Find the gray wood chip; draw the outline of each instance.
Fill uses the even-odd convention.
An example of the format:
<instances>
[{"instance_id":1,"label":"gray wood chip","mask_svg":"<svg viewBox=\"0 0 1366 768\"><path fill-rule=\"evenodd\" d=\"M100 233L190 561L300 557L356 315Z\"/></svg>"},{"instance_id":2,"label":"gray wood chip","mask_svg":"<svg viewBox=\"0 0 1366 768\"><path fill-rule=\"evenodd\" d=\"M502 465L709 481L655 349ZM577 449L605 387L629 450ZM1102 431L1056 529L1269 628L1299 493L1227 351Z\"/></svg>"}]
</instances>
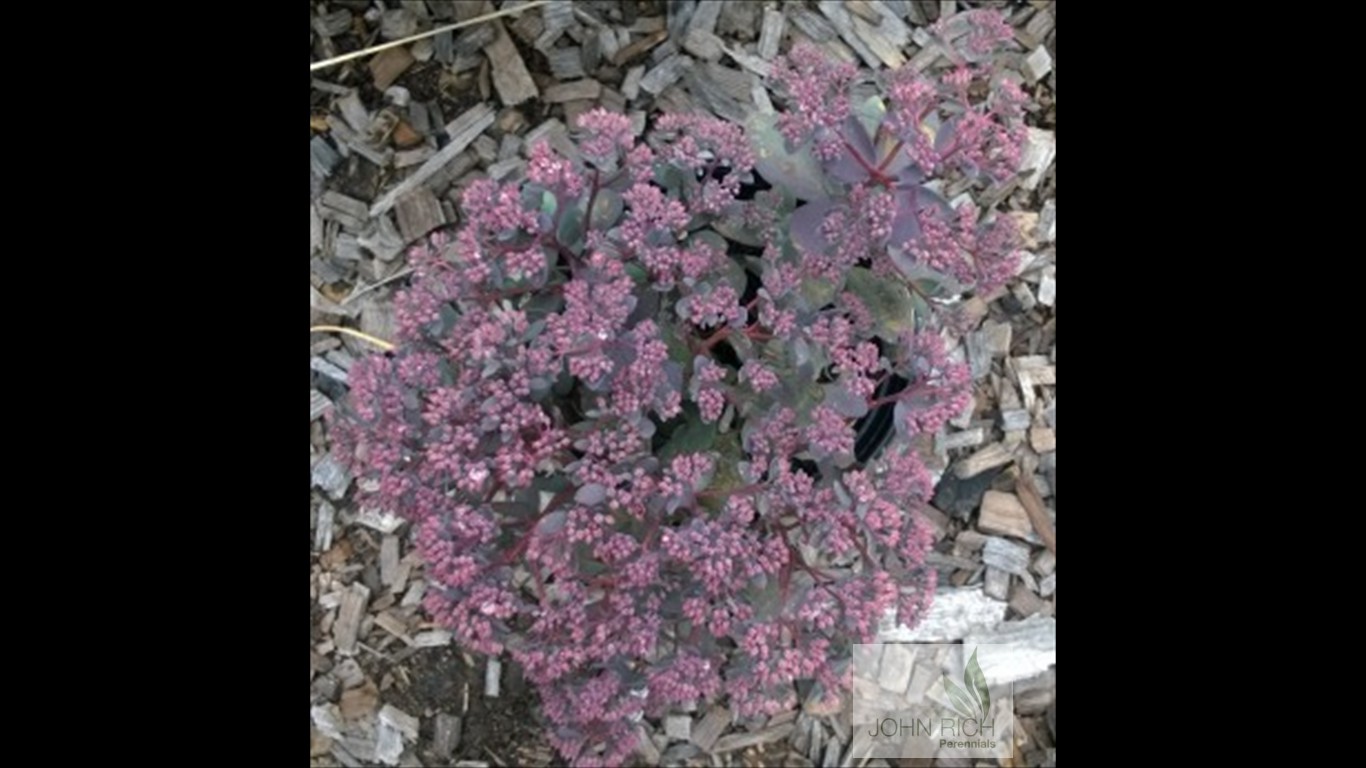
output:
<instances>
[{"instance_id":1,"label":"gray wood chip","mask_svg":"<svg viewBox=\"0 0 1366 768\"><path fill-rule=\"evenodd\" d=\"M494 39L483 49L489 59L494 86L504 106L513 106L538 96L539 91L519 53L500 20L495 20L486 25L494 29Z\"/></svg>"},{"instance_id":2,"label":"gray wood chip","mask_svg":"<svg viewBox=\"0 0 1366 768\"><path fill-rule=\"evenodd\" d=\"M710 33L715 33L717 21L723 5L722 0L700 0L688 23L687 31L700 30Z\"/></svg>"},{"instance_id":3,"label":"gray wood chip","mask_svg":"<svg viewBox=\"0 0 1366 768\"><path fill-rule=\"evenodd\" d=\"M772 60L777 54L785 26L785 17L781 11L767 8L764 13L763 22L757 52L758 56L765 60Z\"/></svg>"},{"instance_id":4,"label":"gray wood chip","mask_svg":"<svg viewBox=\"0 0 1366 768\"><path fill-rule=\"evenodd\" d=\"M709 752L725 728L731 724L732 717L728 708L718 705L712 707L703 718L692 730L690 737L691 742L704 752Z\"/></svg>"},{"instance_id":5,"label":"gray wood chip","mask_svg":"<svg viewBox=\"0 0 1366 768\"><path fill-rule=\"evenodd\" d=\"M385 10L380 17L380 34L382 39L388 41L395 40L413 35L417 30L417 18L411 10L404 8Z\"/></svg>"},{"instance_id":6,"label":"gray wood chip","mask_svg":"<svg viewBox=\"0 0 1366 768\"><path fill-rule=\"evenodd\" d=\"M487 171L489 177L496 181L504 181L520 176L519 171L525 167L525 160L518 157L511 157L496 162L488 166Z\"/></svg>"},{"instance_id":7,"label":"gray wood chip","mask_svg":"<svg viewBox=\"0 0 1366 768\"><path fill-rule=\"evenodd\" d=\"M444 212L437 197L428 188L419 186L398 201L395 208L399 231L405 242L411 242L423 237L434 229L446 223Z\"/></svg>"},{"instance_id":8,"label":"gray wood chip","mask_svg":"<svg viewBox=\"0 0 1366 768\"><path fill-rule=\"evenodd\" d=\"M559 120L555 118L549 118L539 125L527 132L524 137L524 148L528 150L539 141L543 140L549 143L551 147L564 156L577 159L580 155L577 146L570 140L566 126Z\"/></svg>"},{"instance_id":9,"label":"gray wood chip","mask_svg":"<svg viewBox=\"0 0 1366 768\"><path fill-rule=\"evenodd\" d=\"M416 741L419 733L419 722L417 718L398 709L391 704L384 704L378 714L379 723L391 725L410 741Z\"/></svg>"},{"instance_id":10,"label":"gray wood chip","mask_svg":"<svg viewBox=\"0 0 1366 768\"><path fill-rule=\"evenodd\" d=\"M379 555L380 578L382 585L391 586L396 583L399 565L399 540L397 536L389 535L382 538Z\"/></svg>"},{"instance_id":11,"label":"gray wood chip","mask_svg":"<svg viewBox=\"0 0 1366 768\"><path fill-rule=\"evenodd\" d=\"M985 439L985 430L981 427L976 427L944 435L936 440L936 451L943 452L954 449L969 447L974 447L983 443Z\"/></svg>"},{"instance_id":12,"label":"gray wood chip","mask_svg":"<svg viewBox=\"0 0 1366 768\"><path fill-rule=\"evenodd\" d=\"M1045 202L1041 212L1036 232L1036 236L1040 243L1053 242L1055 239L1055 199L1050 199Z\"/></svg>"},{"instance_id":13,"label":"gray wood chip","mask_svg":"<svg viewBox=\"0 0 1366 768\"><path fill-rule=\"evenodd\" d=\"M333 137L346 150L357 154L374 164L381 167L387 167L392 159L393 152L390 148L377 149L367 143L363 137L356 133L339 116L329 115L327 121Z\"/></svg>"},{"instance_id":14,"label":"gray wood chip","mask_svg":"<svg viewBox=\"0 0 1366 768\"><path fill-rule=\"evenodd\" d=\"M1054 452L1056 448L1056 438L1054 429L1040 426L1029 429L1029 441L1032 448L1040 454ZM1049 494L1043 494L1041 490L1041 495L1045 496Z\"/></svg>"},{"instance_id":15,"label":"gray wood chip","mask_svg":"<svg viewBox=\"0 0 1366 768\"><path fill-rule=\"evenodd\" d=\"M326 501L322 501L319 505L317 512L314 542L314 550L318 552L325 552L331 548L333 538L335 514L335 508Z\"/></svg>"},{"instance_id":16,"label":"gray wood chip","mask_svg":"<svg viewBox=\"0 0 1366 768\"><path fill-rule=\"evenodd\" d=\"M471 56L482 50L497 38L497 32L492 24L481 24L461 30L452 42L452 49L454 56Z\"/></svg>"},{"instance_id":17,"label":"gray wood chip","mask_svg":"<svg viewBox=\"0 0 1366 768\"><path fill-rule=\"evenodd\" d=\"M1013 455L998 443L994 443L981 449L968 458L961 461L954 467L955 474L962 479L967 479L993 468L1006 465L1013 461Z\"/></svg>"},{"instance_id":18,"label":"gray wood chip","mask_svg":"<svg viewBox=\"0 0 1366 768\"><path fill-rule=\"evenodd\" d=\"M374 626L377 626L398 639L408 646L413 646L414 642L407 632L407 626L403 620L391 612L385 611L375 616L373 620Z\"/></svg>"},{"instance_id":19,"label":"gray wood chip","mask_svg":"<svg viewBox=\"0 0 1366 768\"><path fill-rule=\"evenodd\" d=\"M894 623L894 611L889 612L879 629L877 642L952 642L963 638L969 631L979 627L991 627L1004 620L1006 608L1005 604L987 597L980 588L959 588L946 587L938 589L930 610L914 630Z\"/></svg>"},{"instance_id":20,"label":"gray wood chip","mask_svg":"<svg viewBox=\"0 0 1366 768\"><path fill-rule=\"evenodd\" d=\"M1024 577L1028 576L1029 559L1030 547L1002 538L993 536L988 538L983 547L982 554L982 562L989 567L998 569L1006 573Z\"/></svg>"},{"instance_id":21,"label":"gray wood chip","mask_svg":"<svg viewBox=\"0 0 1366 768\"><path fill-rule=\"evenodd\" d=\"M1051 605L1041 599L1025 586L1021 584L1016 586L1011 592L1009 607L1022 617L1028 617L1043 612L1047 615L1051 612Z\"/></svg>"},{"instance_id":22,"label":"gray wood chip","mask_svg":"<svg viewBox=\"0 0 1366 768\"><path fill-rule=\"evenodd\" d=\"M1033 527L1024 506L1014 494L990 490L984 493L977 526L980 531L1020 538L1027 538L1033 533Z\"/></svg>"},{"instance_id":23,"label":"gray wood chip","mask_svg":"<svg viewBox=\"0 0 1366 768\"><path fill-rule=\"evenodd\" d=\"M435 730L432 749L438 757L444 760L448 760L459 745L461 734L462 721L460 717L455 716L444 713L437 713L435 720Z\"/></svg>"},{"instance_id":24,"label":"gray wood chip","mask_svg":"<svg viewBox=\"0 0 1366 768\"><path fill-rule=\"evenodd\" d=\"M1056 142L1054 132L1028 126L1026 142L1022 152L1021 172L1033 172L1021 182L1021 187L1027 190L1033 190L1037 188L1048 168L1052 165L1056 152Z\"/></svg>"},{"instance_id":25,"label":"gray wood chip","mask_svg":"<svg viewBox=\"0 0 1366 768\"><path fill-rule=\"evenodd\" d=\"M795 729L794 723L787 723L765 728L755 732L729 734L717 740L710 751L714 754L719 754L782 741L790 737Z\"/></svg>"},{"instance_id":26,"label":"gray wood chip","mask_svg":"<svg viewBox=\"0 0 1366 768\"><path fill-rule=\"evenodd\" d=\"M1031 423L1031 416L1028 411L1021 409L1003 410L1000 415L1000 422L1003 430L1021 430L1028 429Z\"/></svg>"},{"instance_id":27,"label":"gray wood chip","mask_svg":"<svg viewBox=\"0 0 1366 768\"><path fill-rule=\"evenodd\" d=\"M627 72L622 84L621 90L624 96L629 100L633 101L639 96L640 86L646 68L642 65L638 65L630 68Z\"/></svg>"},{"instance_id":28,"label":"gray wood chip","mask_svg":"<svg viewBox=\"0 0 1366 768\"><path fill-rule=\"evenodd\" d=\"M403 150L395 152L393 163L395 169L401 169L421 164L435 155L436 150L429 146L420 146L411 150Z\"/></svg>"},{"instance_id":29,"label":"gray wood chip","mask_svg":"<svg viewBox=\"0 0 1366 768\"><path fill-rule=\"evenodd\" d=\"M476 138L494 122L496 112L487 104L479 102L445 127L451 141L420 167L374 203L369 210L371 216L378 216L393 207L397 200L422 184L469 146Z\"/></svg>"},{"instance_id":30,"label":"gray wood chip","mask_svg":"<svg viewBox=\"0 0 1366 768\"><path fill-rule=\"evenodd\" d=\"M368 113L363 105L357 92L353 90L341 98L337 100L336 105L342 117L357 134L363 134L369 129L371 121Z\"/></svg>"},{"instance_id":31,"label":"gray wood chip","mask_svg":"<svg viewBox=\"0 0 1366 768\"><path fill-rule=\"evenodd\" d=\"M833 25L828 21L805 7L786 3L785 7L788 17L795 27L816 43L828 42L839 34Z\"/></svg>"},{"instance_id":32,"label":"gray wood chip","mask_svg":"<svg viewBox=\"0 0 1366 768\"><path fill-rule=\"evenodd\" d=\"M328 360L316 356L311 358L310 365L311 369L332 380L344 385L349 384L347 371Z\"/></svg>"},{"instance_id":33,"label":"gray wood chip","mask_svg":"<svg viewBox=\"0 0 1366 768\"><path fill-rule=\"evenodd\" d=\"M1055 24L1055 18L1052 12L1045 8L1035 13L1026 24L1023 30L1035 45L1041 45L1049 33L1053 31Z\"/></svg>"},{"instance_id":34,"label":"gray wood chip","mask_svg":"<svg viewBox=\"0 0 1366 768\"><path fill-rule=\"evenodd\" d=\"M583 99L596 99L601 95L602 87L598 81L591 79L583 79L575 81L557 84L546 88L542 95L542 100L548 103L557 103Z\"/></svg>"},{"instance_id":35,"label":"gray wood chip","mask_svg":"<svg viewBox=\"0 0 1366 768\"><path fill-rule=\"evenodd\" d=\"M485 134L477 137L472 146L473 150L475 154L484 165L495 161L497 156L498 144L489 136Z\"/></svg>"},{"instance_id":36,"label":"gray wood chip","mask_svg":"<svg viewBox=\"0 0 1366 768\"><path fill-rule=\"evenodd\" d=\"M500 694L501 670L501 662L495 655L488 658L485 670L485 685L484 696L492 698L497 698Z\"/></svg>"},{"instance_id":37,"label":"gray wood chip","mask_svg":"<svg viewBox=\"0 0 1366 768\"><path fill-rule=\"evenodd\" d=\"M350 483L351 478L342 465L329 453L319 460L317 464L313 467L311 476L312 484L322 489L330 497L335 500L343 497Z\"/></svg>"},{"instance_id":38,"label":"gray wood chip","mask_svg":"<svg viewBox=\"0 0 1366 768\"><path fill-rule=\"evenodd\" d=\"M710 32L697 28L690 28L683 42L683 47L685 51L702 60L713 61L717 60L721 57L723 50L723 42L718 36Z\"/></svg>"},{"instance_id":39,"label":"gray wood chip","mask_svg":"<svg viewBox=\"0 0 1366 768\"><path fill-rule=\"evenodd\" d=\"M551 71L557 80L566 81L584 77L586 73L583 64L582 48L576 46L550 49L546 54Z\"/></svg>"},{"instance_id":40,"label":"gray wood chip","mask_svg":"<svg viewBox=\"0 0 1366 768\"><path fill-rule=\"evenodd\" d=\"M333 407L332 403L327 397L314 388L311 392L311 421L321 418L325 413Z\"/></svg>"},{"instance_id":41,"label":"gray wood chip","mask_svg":"<svg viewBox=\"0 0 1366 768\"><path fill-rule=\"evenodd\" d=\"M391 533L399 528L403 523L403 519L392 512L372 507L362 507L356 518L356 523L383 533Z\"/></svg>"},{"instance_id":42,"label":"gray wood chip","mask_svg":"<svg viewBox=\"0 0 1366 768\"><path fill-rule=\"evenodd\" d=\"M315 27L322 34L329 37L342 34L352 29L352 14L350 10L343 8L328 13L324 13L316 17Z\"/></svg>"},{"instance_id":43,"label":"gray wood chip","mask_svg":"<svg viewBox=\"0 0 1366 768\"><path fill-rule=\"evenodd\" d=\"M375 88L381 91L385 90L415 62L415 58L406 47L401 46L394 48L387 49L377 54L371 59L369 66Z\"/></svg>"},{"instance_id":44,"label":"gray wood chip","mask_svg":"<svg viewBox=\"0 0 1366 768\"><path fill-rule=\"evenodd\" d=\"M664 722L665 732L668 738L681 741L689 741L691 734L692 718L685 714L670 714L665 717Z\"/></svg>"},{"instance_id":45,"label":"gray wood chip","mask_svg":"<svg viewBox=\"0 0 1366 768\"><path fill-rule=\"evenodd\" d=\"M430 630L414 634L412 638L414 647L442 647L450 644L453 637L452 633L448 630Z\"/></svg>"},{"instance_id":46,"label":"gray wood chip","mask_svg":"<svg viewBox=\"0 0 1366 768\"><path fill-rule=\"evenodd\" d=\"M988 644L999 644L1007 647L995 649L993 653L979 660L984 675L990 685L1011 683L1028 679L1043 673L1056 664L1056 620L1050 617L1036 616L1022 621L1001 623L972 631L963 638L965 646Z\"/></svg>"},{"instance_id":47,"label":"gray wood chip","mask_svg":"<svg viewBox=\"0 0 1366 768\"><path fill-rule=\"evenodd\" d=\"M320 211L324 219L336 220L348 229L359 230L369 215L366 204L361 201L336 192L329 190L319 199Z\"/></svg>"},{"instance_id":48,"label":"gray wood chip","mask_svg":"<svg viewBox=\"0 0 1366 768\"><path fill-rule=\"evenodd\" d=\"M1055 306L1056 290L1055 278L1050 274L1045 273L1040 281L1037 296L1039 304L1050 307Z\"/></svg>"},{"instance_id":49,"label":"gray wood chip","mask_svg":"<svg viewBox=\"0 0 1366 768\"><path fill-rule=\"evenodd\" d=\"M380 260L385 262L392 261L402 250L406 243L389 215L383 214L370 220L370 224L357 240L358 244L373 254Z\"/></svg>"},{"instance_id":50,"label":"gray wood chip","mask_svg":"<svg viewBox=\"0 0 1366 768\"><path fill-rule=\"evenodd\" d=\"M899 696L905 693L909 685L915 658L915 652L914 648L904 644L888 644L884 647L878 671L877 682L882 688Z\"/></svg>"},{"instance_id":51,"label":"gray wood chip","mask_svg":"<svg viewBox=\"0 0 1366 768\"><path fill-rule=\"evenodd\" d=\"M535 42L535 47L543 52L547 52L550 48L574 22L574 11L572 3L567 0L553 0L546 5L541 7L541 14L544 30Z\"/></svg>"},{"instance_id":52,"label":"gray wood chip","mask_svg":"<svg viewBox=\"0 0 1366 768\"><path fill-rule=\"evenodd\" d=\"M1040 46L1024 60L1024 71L1031 84L1037 83L1052 71L1053 64L1052 59L1046 47Z\"/></svg>"},{"instance_id":53,"label":"gray wood chip","mask_svg":"<svg viewBox=\"0 0 1366 768\"><path fill-rule=\"evenodd\" d=\"M827 743L822 761L822 768L837 768L840 764L840 756L842 747L840 743L833 740Z\"/></svg>"},{"instance_id":54,"label":"gray wood chip","mask_svg":"<svg viewBox=\"0 0 1366 768\"><path fill-rule=\"evenodd\" d=\"M357 582L343 591L336 621L333 625L333 635L338 653L344 656L353 656L357 648L359 628L369 599L370 591L365 585Z\"/></svg>"},{"instance_id":55,"label":"gray wood chip","mask_svg":"<svg viewBox=\"0 0 1366 768\"><path fill-rule=\"evenodd\" d=\"M329 177L341 158L337 152L323 136L315 136L310 140L311 162L311 171L321 177Z\"/></svg>"},{"instance_id":56,"label":"gray wood chip","mask_svg":"<svg viewBox=\"0 0 1366 768\"><path fill-rule=\"evenodd\" d=\"M818 9L828 20L845 43L856 52L866 65L876 70L881 66L882 62L856 31L843 0L820 0L817 4Z\"/></svg>"},{"instance_id":57,"label":"gray wood chip","mask_svg":"<svg viewBox=\"0 0 1366 768\"><path fill-rule=\"evenodd\" d=\"M690 57L678 54L673 54L663 60L643 76L639 84L640 88L653 95L657 96L682 77L684 71L691 67L693 62Z\"/></svg>"}]
</instances>

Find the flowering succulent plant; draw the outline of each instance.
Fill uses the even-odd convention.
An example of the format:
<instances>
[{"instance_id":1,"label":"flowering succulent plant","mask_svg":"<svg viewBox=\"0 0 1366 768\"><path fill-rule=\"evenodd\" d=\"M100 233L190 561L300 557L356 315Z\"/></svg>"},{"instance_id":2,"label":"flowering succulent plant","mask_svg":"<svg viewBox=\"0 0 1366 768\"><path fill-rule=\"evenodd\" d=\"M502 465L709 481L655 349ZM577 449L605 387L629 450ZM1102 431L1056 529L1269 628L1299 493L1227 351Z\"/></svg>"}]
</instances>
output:
<instances>
[{"instance_id":1,"label":"flowering succulent plant","mask_svg":"<svg viewBox=\"0 0 1366 768\"><path fill-rule=\"evenodd\" d=\"M428 566L425 608L472 651L509 652L539 689L553 744L575 764L620 763L634 747L633 722L684 702L723 695L743 715L792 705L802 679L835 696L850 643L870 641L884 613L915 625L934 591L934 572L923 563L932 531L916 510L931 494L931 479L912 438L936 431L967 403L967 369L949 360L931 314L937 294L923 284L994 284L1009 270L1008 236L963 205L955 212L923 183L937 172L1003 175L1016 160L1017 94L1004 85L984 109L969 102L971 71L956 68L938 85L898 72L888 79L889 102L851 107L845 91L853 72L799 48L774 73L791 94L790 112L749 129L694 115L662 115L639 143L627 118L599 110L581 116L575 158L535 145L523 182L475 181L464 192L464 224L454 236L437 235L410 253L416 279L396 300L397 350L355 364L349 413L334 430L372 503L407 515ZM773 187L752 194L754 164Z\"/></svg>"}]
</instances>

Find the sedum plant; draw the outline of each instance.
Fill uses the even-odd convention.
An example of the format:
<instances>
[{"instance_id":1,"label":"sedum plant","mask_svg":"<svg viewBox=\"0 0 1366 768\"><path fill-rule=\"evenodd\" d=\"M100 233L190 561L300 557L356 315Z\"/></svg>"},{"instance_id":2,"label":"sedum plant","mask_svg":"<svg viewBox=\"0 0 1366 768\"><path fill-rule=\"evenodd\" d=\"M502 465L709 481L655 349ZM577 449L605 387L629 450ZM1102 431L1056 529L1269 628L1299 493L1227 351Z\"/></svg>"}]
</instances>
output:
<instances>
[{"instance_id":1,"label":"sedum plant","mask_svg":"<svg viewBox=\"0 0 1366 768\"><path fill-rule=\"evenodd\" d=\"M940 297L968 286L998 283L1011 268L1007 231L964 205L955 211L923 184L946 171L999 178L1018 160L1018 92L1003 84L983 106L970 98L975 73L965 66L936 83L893 72L885 102L849 103L850 69L798 48L773 74L789 95L789 111L747 129L695 115L663 115L641 142L624 116L593 110L579 120L575 158L534 145L523 182L475 181L465 191L463 224L454 236L439 234L410 253L416 279L396 300L396 351L360 360L351 372L352 403L334 431L370 503L408 516L428 568L424 607L469 650L511 654L539 690L554 745L574 764L618 764L635 748L633 722L692 700L725 696L740 715L792 707L804 680L828 696L839 695L850 643L870 641L886 612L913 626L928 607L936 575L924 562L932 531L916 510L933 492L915 437L936 431L968 402L966 368L948 359L933 315Z\"/></svg>"}]
</instances>

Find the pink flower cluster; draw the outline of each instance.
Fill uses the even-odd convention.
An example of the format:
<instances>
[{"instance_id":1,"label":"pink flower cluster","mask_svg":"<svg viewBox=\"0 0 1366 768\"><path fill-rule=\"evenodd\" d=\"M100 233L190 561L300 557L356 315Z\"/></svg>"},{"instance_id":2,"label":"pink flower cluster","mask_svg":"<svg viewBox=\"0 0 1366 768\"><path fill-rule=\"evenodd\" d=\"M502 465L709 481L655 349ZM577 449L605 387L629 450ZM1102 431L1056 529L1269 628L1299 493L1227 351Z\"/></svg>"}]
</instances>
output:
<instances>
[{"instance_id":1,"label":"pink flower cluster","mask_svg":"<svg viewBox=\"0 0 1366 768\"><path fill-rule=\"evenodd\" d=\"M933 492L920 455L898 442L866 461L855 460L858 415L877 408L896 407L902 432L931 429L963 401L967 380L930 335L875 341L877 308L845 286L848 272L894 234L892 193L868 186L830 236L841 243L821 260L807 259L786 240L779 214L751 215L737 197L755 159L738 128L697 116L661 118L648 144L636 142L626 118L593 110L578 123L581 159L565 159L543 145L532 146L525 183L474 182L465 190L463 228L453 237L438 236L409 252L416 279L398 300L395 352L363 359L352 366L350 408L332 433L362 481L366 504L406 515L428 567L424 608L472 651L509 654L539 691L552 742L573 765L622 764L634 747L634 722L696 700L725 695L741 713L769 711L794 701L799 680L814 680L834 693L843 685L835 661L852 643L869 641L888 610L914 624L933 591L933 571L924 561L932 530L917 510ZM803 99L820 99L827 114L794 118L793 124L830 130L842 109L816 73L849 80L847 69L799 55L791 76ZM762 258L736 259L710 225L723 219L767 222ZM993 231L974 222L930 243L941 250L979 248ZM894 369L911 381L904 393L879 398L880 385Z\"/></svg>"},{"instance_id":2,"label":"pink flower cluster","mask_svg":"<svg viewBox=\"0 0 1366 768\"><path fill-rule=\"evenodd\" d=\"M772 78L784 91L789 106L776 123L791 152L810 152L824 177L813 179L812 162L763 165L763 172L795 176L790 186L808 190L790 220L791 239L804 256L804 271L810 279L836 283L852 266L868 264L879 276L955 280L961 289L989 291L1013 273L1017 232L1010 222L979 215L973 206L960 206L956 212L933 189L932 178L954 181L960 175L977 184L1004 183L1018 172L1027 132L1022 119L1026 96L1016 78L995 75L991 56L1014 35L998 10L974 9L943 20L934 27L942 48L955 65L934 78L905 66L880 77L886 100L850 105L851 68L830 61L813 45L798 45L773 65Z\"/></svg>"}]
</instances>

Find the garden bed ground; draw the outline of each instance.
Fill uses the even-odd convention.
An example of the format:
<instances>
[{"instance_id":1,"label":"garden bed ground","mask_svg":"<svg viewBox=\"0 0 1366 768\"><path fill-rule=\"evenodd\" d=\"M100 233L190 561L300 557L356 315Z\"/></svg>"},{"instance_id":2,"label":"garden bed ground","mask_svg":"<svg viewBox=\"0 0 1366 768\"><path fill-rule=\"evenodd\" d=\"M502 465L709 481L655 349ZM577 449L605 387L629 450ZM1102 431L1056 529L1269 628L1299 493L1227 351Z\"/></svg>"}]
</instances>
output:
<instances>
[{"instance_id":1,"label":"garden bed ground","mask_svg":"<svg viewBox=\"0 0 1366 768\"><path fill-rule=\"evenodd\" d=\"M1019 644L1027 665L1018 683L1016 765L1054 765L1055 558L1051 549L1055 491L1054 10L1053 0L1024 2L720 2L602 1L548 4L315 73L311 80L311 318L315 324L347 325L381 338L392 337L392 293L407 276L403 248L434 229L456 224L460 190L474 177L516 178L530 143L543 138L562 146L573 117L597 105L632 115L641 127L656 112L699 110L737 121L775 101L760 77L774 55L805 39L872 70L901 65L933 70L944 63L923 30L926 23L965 7L1002 7L1017 30L1018 52L1006 58L1031 96L1027 173L978 197L983 205L996 201L1021 219L1030 252L1016 279L1003 289L965 302L966 331L959 346L976 381L975 404L936 443L943 475L931 512L940 533L933 554L944 592L926 625L946 639L993 638ZM345 393L347 368L369 348L359 340L316 334L311 337L311 752L313 765L563 765L547 744L535 697L513 667L464 654L421 614L422 566L409 546L406 527L356 506L354 485L330 456L324 416ZM706 707L643 724L642 765L880 765L850 756L850 729L829 712L793 711L766 720L733 722L726 709ZM312 58L316 60L525 2L323 0L312 4Z\"/></svg>"}]
</instances>

